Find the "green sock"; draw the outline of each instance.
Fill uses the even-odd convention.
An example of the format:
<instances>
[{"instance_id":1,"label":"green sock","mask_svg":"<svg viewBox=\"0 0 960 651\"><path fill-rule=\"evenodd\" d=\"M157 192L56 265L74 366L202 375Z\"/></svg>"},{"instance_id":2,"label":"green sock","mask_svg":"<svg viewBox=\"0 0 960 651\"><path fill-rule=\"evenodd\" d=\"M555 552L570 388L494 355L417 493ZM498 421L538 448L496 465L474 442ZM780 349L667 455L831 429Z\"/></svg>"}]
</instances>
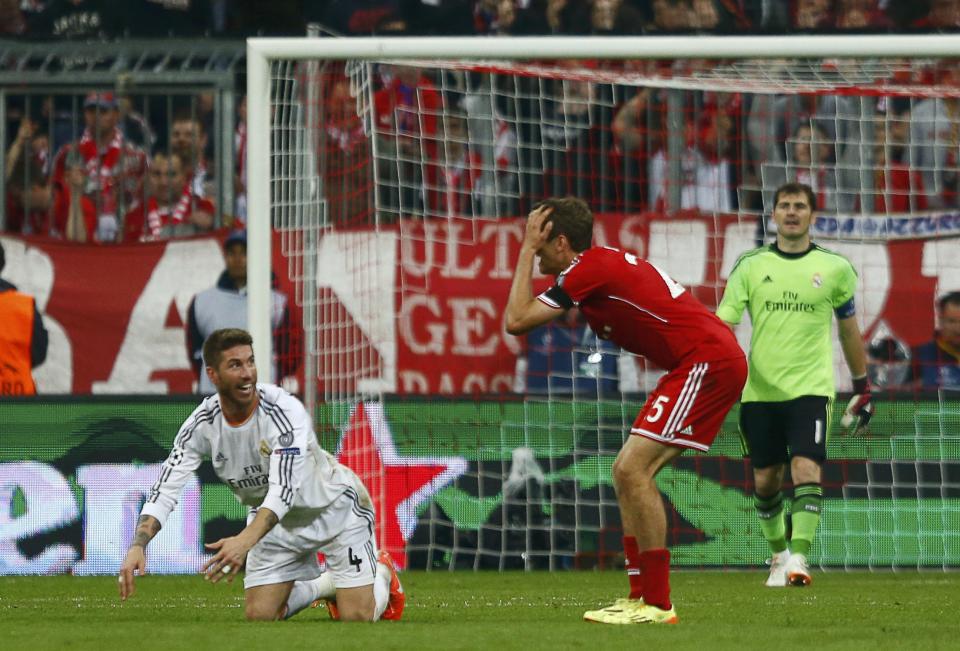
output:
<instances>
[{"instance_id":1,"label":"green sock","mask_svg":"<svg viewBox=\"0 0 960 651\"><path fill-rule=\"evenodd\" d=\"M820 519L822 496L822 487L814 482L795 486L792 507L792 518L793 528L791 540L791 549L792 553L808 554Z\"/></svg>"},{"instance_id":2,"label":"green sock","mask_svg":"<svg viewBox=\"0 0 960 651\"><path fill-rule=\"evenodd\" d=\"M779 492L766 498L755 493L754 504L759 518L761 531L764 537L768 542L773 553L779 553L787 549L784 518L783 493Z\"/></svg>"}]
</instances>

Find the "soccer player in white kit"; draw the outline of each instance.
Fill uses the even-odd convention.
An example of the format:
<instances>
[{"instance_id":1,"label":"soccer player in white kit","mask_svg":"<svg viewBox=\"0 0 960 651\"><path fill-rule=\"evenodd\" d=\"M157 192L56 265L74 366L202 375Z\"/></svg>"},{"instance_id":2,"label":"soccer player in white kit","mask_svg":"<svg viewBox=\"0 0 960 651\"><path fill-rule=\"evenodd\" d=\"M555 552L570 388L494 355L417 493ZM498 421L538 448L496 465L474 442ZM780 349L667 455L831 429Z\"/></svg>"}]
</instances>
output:
<instances>
[{"instance_id":1,"label":"soccer player in white kit","mask_svg":"<svg viewBox=\"0 0 960 651\"><path fill-rule=\"evenodd\" d=\"M205 545L215 554L204 566L205 578L214 583L225 577L230 583L244 565L245 613L247 620L285 620L319 599L327 600L333 618L348 621L374 621L380 619L400 619L406 599L389 554L376 551L373 503L359 478L318 445L309 416L300 401L276 385L258 383L251 336L245 330L230 328L214 331L202 347L209 377L218 391L203 401L180 429L170 453L142 509L134 537L119 572L119 588L122 601L134 594L134 577L145 572L147 543L159 532L190 475L206 457L212 460L215 473L250 510L246 526L239 534ZM321 573L316 552L324 553L328 571Z\"/></svg>"}]
</instances>

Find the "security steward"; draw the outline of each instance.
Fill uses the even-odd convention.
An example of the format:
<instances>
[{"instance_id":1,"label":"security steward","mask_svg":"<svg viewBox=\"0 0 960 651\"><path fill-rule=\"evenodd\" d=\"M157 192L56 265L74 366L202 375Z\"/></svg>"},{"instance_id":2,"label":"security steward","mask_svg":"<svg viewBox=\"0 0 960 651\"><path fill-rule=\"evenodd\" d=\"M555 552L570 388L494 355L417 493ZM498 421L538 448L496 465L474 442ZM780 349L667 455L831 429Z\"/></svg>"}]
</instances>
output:
<instances>
[{"instance_id":1,"label":"security steward","mask_svg":"<svg viewBox=\"0 0 960 651\"><path fill-rule=\"evenodd\" d=\"M48 334L33 297L18 291L16 286L0 278L0 398L10 396L27 396L36 394L36 388L32 375L32 369L43 363L46 358L48 346ZM5 252L0 242L0 275L5 267Z\"/></svg>"}]
</instances>

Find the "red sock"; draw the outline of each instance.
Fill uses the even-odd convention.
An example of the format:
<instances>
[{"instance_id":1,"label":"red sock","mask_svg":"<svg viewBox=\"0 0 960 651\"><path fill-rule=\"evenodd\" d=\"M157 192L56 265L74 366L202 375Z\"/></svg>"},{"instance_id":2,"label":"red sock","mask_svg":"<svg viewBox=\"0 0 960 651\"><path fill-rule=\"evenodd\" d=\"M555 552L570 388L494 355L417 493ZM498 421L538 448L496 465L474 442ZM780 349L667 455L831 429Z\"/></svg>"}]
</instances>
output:
<instances>
[{"instance_id":1,"label":"red sock","mask_svg":"<svg viewBox=\"0 0 960 651\"><path fill-rule=\"evenodd\" d=\"M639 599L643 598L643 585L641 573L641 557L636 538L631 536L627 536L623 538L623 544L626 560L626 566L630 589L629 599Z\"/></svg>"},{"instance_id":2,"label":"red sock","mask_svg":"<svg viewBox=\"0 0 960 651\"><path fill-rule=\"evenodd\" d=\"M670 558L669 549L653 549L640 552L640 562L641 576L643 584L642 593L646 603L668 611L672 606L670 599L669 572Z\"/></svg>"}]
</instances>

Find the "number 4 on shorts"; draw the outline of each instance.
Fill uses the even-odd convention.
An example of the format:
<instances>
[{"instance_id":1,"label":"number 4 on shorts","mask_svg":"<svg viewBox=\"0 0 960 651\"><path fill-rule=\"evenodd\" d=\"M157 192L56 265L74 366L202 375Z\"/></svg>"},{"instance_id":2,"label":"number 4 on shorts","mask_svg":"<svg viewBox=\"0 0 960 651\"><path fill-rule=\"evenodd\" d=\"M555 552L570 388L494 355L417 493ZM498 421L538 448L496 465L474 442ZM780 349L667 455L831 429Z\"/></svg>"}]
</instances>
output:
<instances>
[{"instance_id":1,"label":"number 4 on shorts","mask_svg":"<svg viewBox=\"0 0 960 651\"><path fill-rule=\"evenodd\" d=\"M348 559L350 564L356 566L358 574L361 570L361 566L363 561L361 557L356 556L353 551L352 547L348 547Z\"/></svg>"}]
</instances>

